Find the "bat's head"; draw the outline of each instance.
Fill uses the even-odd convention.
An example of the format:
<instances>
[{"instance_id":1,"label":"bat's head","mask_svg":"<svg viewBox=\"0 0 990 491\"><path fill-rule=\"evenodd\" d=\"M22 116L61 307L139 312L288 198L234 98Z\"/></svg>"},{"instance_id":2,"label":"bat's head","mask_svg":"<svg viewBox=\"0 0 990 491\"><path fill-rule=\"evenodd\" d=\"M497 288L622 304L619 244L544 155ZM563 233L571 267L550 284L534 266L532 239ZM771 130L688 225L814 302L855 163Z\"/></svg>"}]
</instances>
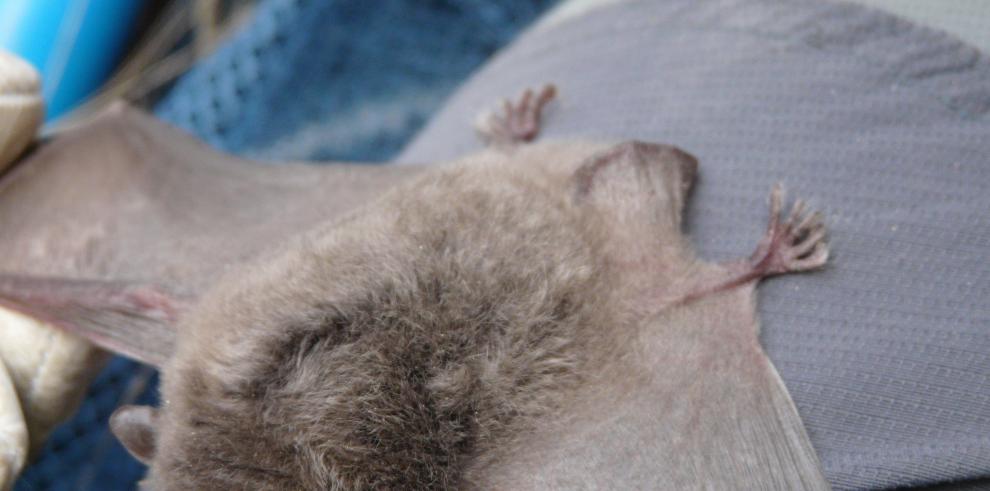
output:
<instances>
[{"instance_id":1,"label":"bat's head","mask_svg":"<svg viewBox=\"0 0 990 491\"><path fill-rule=\"evenodd\" d=\"M695 159L672 147L633 142L611 145L572 142L531 145L507 154L487 152L419 176L346 217L288 242L251 264L230 273L180 317L174 351L163 365L162 408L124 407L112 417L112 430L133 454L150 465L149 489L306 489L456 486L468 464L555 409L609 351L601 331L622 328L626 295L637 286L623 266L677 238L681 210L696 168Z\"/></svg>"}]
</instances>

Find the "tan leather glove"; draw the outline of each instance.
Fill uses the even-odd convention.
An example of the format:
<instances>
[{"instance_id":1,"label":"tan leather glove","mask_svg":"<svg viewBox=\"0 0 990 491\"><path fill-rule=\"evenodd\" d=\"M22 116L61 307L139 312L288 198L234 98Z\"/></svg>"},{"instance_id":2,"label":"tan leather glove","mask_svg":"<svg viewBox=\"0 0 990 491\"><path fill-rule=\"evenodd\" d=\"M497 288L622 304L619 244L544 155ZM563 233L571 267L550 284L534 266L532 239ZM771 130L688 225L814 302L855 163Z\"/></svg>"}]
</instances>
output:
<instances>
[{"instance_id":1,"label":"tan leather glove","mask_svg":"<svg viewBox=\"0 0 990 491\"><path fill-rule=\"evenodd\" d=\"M88 344L18 315L0 312L0 490L10 489L18 472L24 466L31 443L40 444L52 427L72 413L86 386L77 382L81 373L89 373L96 368L96 352ZM44 113L39 75L26 61L0 50L0 171L11 164L34 138L42 121Z\"/></svg>"}]
</instances>

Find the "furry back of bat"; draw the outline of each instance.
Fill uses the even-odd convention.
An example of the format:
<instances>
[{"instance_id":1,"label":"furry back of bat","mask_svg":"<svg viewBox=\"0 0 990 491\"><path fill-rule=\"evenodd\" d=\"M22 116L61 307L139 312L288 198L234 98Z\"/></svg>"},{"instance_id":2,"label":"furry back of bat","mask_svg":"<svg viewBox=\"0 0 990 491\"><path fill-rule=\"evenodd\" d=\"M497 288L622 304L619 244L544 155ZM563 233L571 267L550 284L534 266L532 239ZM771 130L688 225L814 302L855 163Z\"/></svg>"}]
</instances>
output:
<instances>
[{"instance_id":1,"label":"furry back of bat","mask_svg":"<svg viewBox=\"0 0 990 491\"><path fill-rule=\"evenodd\" d=\"M217 155L143 116L129 111L122 117L140 130L125 130L141 149L118 164L142 169L119 188L134 210L98 209L124 244L93 246L107 268L53 277L6 275L0 283L2 302L82 334L106 347L162 367L162 408L122 407L110 421L114 432L137 458L151 465L146 485L153 490L428 488L503 489L829 489L795 407L756 337L755 286L761 277L821 267L828 257L820 215L806 214L800 202L782 219L780 189L773 190L769 230L750 259L716 265L697 259L680 230L682 210L697 169L697 160L675 147L641 142L602 143L579 141L529 143L538 133L540 110L554 95L551 87L509 103L482 122L489 149L444 166L418 170L351 169L365 187L339 182L342 171L291 169L300 176ZM270 248L267 242L294 229L302 234ZM145 233L171 226L172 240ZM328 219L330 211L351 210Z\"/></svg>"}]
</instances>

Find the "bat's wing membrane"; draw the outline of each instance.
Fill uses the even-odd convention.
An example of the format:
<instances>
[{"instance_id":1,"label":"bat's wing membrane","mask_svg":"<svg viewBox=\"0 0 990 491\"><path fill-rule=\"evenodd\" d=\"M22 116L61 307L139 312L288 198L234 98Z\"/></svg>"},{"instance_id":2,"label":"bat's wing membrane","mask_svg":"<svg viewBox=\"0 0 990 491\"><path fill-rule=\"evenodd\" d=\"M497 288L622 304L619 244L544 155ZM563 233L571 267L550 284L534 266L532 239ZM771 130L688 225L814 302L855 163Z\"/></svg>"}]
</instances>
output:
<instances>
[{"instance_id":1,"label":"bat's wing membrane","mask_svg":"<svg viewBox=\"0 0 990 491\"><path fill-rule=\"evenodd\" d=\"M184 298L144 284L132 284L122 282L29 276L0 275L0 305L50 323L74 333L105 349L122 354L142 362L161 367L171 354L175 343L175 323L182 311L188 307Z\"/></svg>"},{"instance_id":2,"label":"bat's wing membrane","mask_svg":"<svg viewBox=\"0 0 990 491\"><path fill-rule=\"evenodd\" d=\"M226 271L290 236L309 229L376 197L395 183L419 171L419 166L260 164L217 152L190 136L122 103L103 114L44 143L0 179L0 304L78 333L103 347L156 365L172 350L174 317ZM188 292L181 299L164 291Z\"/></svg>"}]
</instances>

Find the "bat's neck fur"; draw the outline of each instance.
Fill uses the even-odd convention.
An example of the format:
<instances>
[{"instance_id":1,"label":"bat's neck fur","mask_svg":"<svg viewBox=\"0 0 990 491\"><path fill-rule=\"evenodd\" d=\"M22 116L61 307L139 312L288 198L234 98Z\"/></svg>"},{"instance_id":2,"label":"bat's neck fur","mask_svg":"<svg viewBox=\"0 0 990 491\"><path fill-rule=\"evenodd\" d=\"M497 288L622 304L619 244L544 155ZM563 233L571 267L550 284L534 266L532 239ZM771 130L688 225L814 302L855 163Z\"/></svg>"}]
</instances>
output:
<instances>
[{"instance_id":1,"label":"bat's neck fur","mask_svg":"<svg viewBox=\"0 0 990 491\"><path fill-rule=\"evenodd\" d=\"M236 487L246 485L288 489L457 487L465 467L562 404L580 380L589 354L584 343L597 343L595 331L609 323L605 297L612 279L601 259L602 227L587 225L588 218L532 174L518 179L453 170L415 183L418 199L404 199L405 188L387 197L390 212L355 217L330 236L313 235L229 288L212 300L189 329L199 338L183 345L164 386L169 413L156 474L195 476L187 485Z\"/></svg>"}]
</instances>

